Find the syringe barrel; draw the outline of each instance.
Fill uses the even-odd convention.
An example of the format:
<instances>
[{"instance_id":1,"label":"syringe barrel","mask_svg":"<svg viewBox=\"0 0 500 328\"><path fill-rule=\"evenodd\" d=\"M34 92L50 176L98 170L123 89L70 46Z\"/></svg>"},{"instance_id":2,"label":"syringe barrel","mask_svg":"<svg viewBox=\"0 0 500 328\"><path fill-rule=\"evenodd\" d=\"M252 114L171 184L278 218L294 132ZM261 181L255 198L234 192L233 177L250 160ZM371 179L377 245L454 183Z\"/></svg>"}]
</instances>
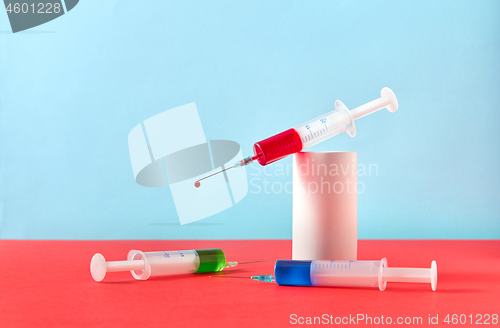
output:
<instances>
[{"instance_id":1,"label":"syringe barrel","mask_svg":"<svg viewBox=\"0 0 500 328\"><path fill-rule=\"evenodd\" d=\"M340 134L346 131L351 125L352 119L347 109L340 108L335 110L293 128L298 134L303 145L303 150L332 137Z\"/></svg>"},{"instance_id":2,"label":"syringe barrel","mask_svg":"<svg viewBox=\"0 0 500 328\"><path fill-rule=\"evenodd\" d=\"M375 287L379 287L379 273L382 265L383 265L382 261L328 261L314 260L311 265L311 278L313 286L326 286Z\"/></svg>"},{"instance_id":3,"label":"syringe barrel","mask_svg":"<svg viewBox=\"0 0 500 328\"><path fill-rule=\"evenodd\" d=\"M206 249L202 250L165 251L151 252L143 252L136 250L131 250L126 258L130 261L144 260L144 270L131 270L133 277L139 280L145 280L152 276L192 273L213 272L217 272L223 270L226 264L226 259L222 250L218 249Z\"/></svg>"},{"instance_id":4,"label":"syringe barrel","mask_svg":"<svg viewBox=\"0 0 500 328\"><path fill-rule=\"evenodd\" d=\"M340 108L329 113L288 130L258 142L254 144L254 153L257 157L257 161L264 166L274 162L290 155L301 151L333 136L343 133L351 127L352 118L351 118L348 109Z\"/></svg>"},{"instance_id":5,"label":"syringe barrel","mask_svg":"<svg viewBox=\"0 0 500 328\"><path fill-rule=\"evenodd\" d=\"M275 267L275 275L276 283L280 285L299 286L339 286L362 287L380 287L380 283L384 283L379 279L381 266L386 266L386 262L382 261L329 261L317 260L309 261L277 260Z\"/></svg>"},{"instance_id":6,"label":"syringe barrel","mask_svg":"<svg viewBox=\"0 0 500 328\"><path fill-rule=\"evenodd\" d=\"M295 129L290 129L283 132L258 142L254 144L254 153L257 157L257 161L263 166L267 165L278 160L290 155L301 151L303 147L300 137Z\"/></svg>"}]
</instances>

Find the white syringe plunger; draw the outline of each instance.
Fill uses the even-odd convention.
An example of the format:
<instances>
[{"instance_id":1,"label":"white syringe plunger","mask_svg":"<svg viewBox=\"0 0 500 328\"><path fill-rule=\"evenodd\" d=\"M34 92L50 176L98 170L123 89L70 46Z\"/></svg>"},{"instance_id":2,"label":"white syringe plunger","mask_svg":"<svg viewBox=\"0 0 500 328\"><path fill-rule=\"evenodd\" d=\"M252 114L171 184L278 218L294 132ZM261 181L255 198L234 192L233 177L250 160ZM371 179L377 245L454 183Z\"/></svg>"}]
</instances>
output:
<instances>
[{"instance_id":1,"label":"white syringe plunger","mask_svg":"<svg viewBox=\"0 0 500 328\"><path fill-rule=\"evenodd\" d=\"M384 108L393 113L397 111L398 107L398 102L396 97L393 91L389 87L384 87L381 91L381 97L351 110L350 113L355 121L356 120L367 115Z\"/></svg>"},{"instance_id":2,"label":"white syringe plunger","mask_svg":"<svg viewBox=\"0 0 500 328\"><path fill-rule=\"evenodd\" d=\"M335 110L293 128L297 132L302 143L302 151L320 142L345 132L351 137L356 136L356 131L355 120L364 117L381 109L386 108L391 112L397 111L398 107L398 101L393 91L389 87L384 87L381 91L381 97L351 110L348 109L342 101L336 100L334 104Z\"/></svg>"},{"instance_id":3,"label":"white syringe plunger","mask_svg":"<svg viewBox=\"0 0 500 328\"><path fill-rule=\"evenodd\" d=\"M437 285L437 265L436 261L432 261L431 268L409 268L387 267L382 267L381 278L384 282L402 282L423 283L430 283L433 291L436 291ZM385 289L385 283L383 287L379 286L381 290ZM384 257L383 262L387 263Z\"/></svg>"},{"instance_id":4,"label":"white syringe plunger","mask_svg":"<svg viewBox=\"0 0 500 328\"><path fill-rule=\"evenodd\" d=\"M107 272L133 271L134 270L143 270L145 265L144 260L117 261L107 262L102 254L96 253L92 258L90 266L92 278L96 281L99 282L103 280Z\"/></svg>"}]
</instances>

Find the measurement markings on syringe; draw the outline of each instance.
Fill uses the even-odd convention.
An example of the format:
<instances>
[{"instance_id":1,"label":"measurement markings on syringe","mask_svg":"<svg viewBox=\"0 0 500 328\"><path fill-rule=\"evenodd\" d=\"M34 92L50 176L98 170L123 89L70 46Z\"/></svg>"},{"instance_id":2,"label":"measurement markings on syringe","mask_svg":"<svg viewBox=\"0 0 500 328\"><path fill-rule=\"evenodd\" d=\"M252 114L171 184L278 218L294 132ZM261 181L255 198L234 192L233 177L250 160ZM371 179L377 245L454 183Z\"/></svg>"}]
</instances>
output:
<instances>
[{"instance_id":1,"label":"measurement markings on syringe","mask_svg":"<svg viewBox=\"0 0 500 328\"><path fill-rule=\"evenodd\" d=\"M351 263L354 261L350 260L348 264L346 263L335 263L335 261L330 261L330 263L329 267L327 263L316 263L314 264L314 268L334 268L341 269L345 268L346 269L350 269L351 265Z\"/></svg>"},{"instance_id":2,"label":"measurement markings on syringe","mask_svg":"<svg viewBox=\"0 0 500 328\"><path fill-rule=\"evenodd\" d=\"M312 135L307 135L301 138L301 139L303 142L307 141L324 134L327 130L328 129L323 129L316 132L315 131L313 135L310 129L309 131Z\"/></svg>"},{"instance_id":3,"label":"measurement markings on syringe","mask_svg":"<svg viewBox=\"0 0 500 328\"><path fill-rule=\"evenodd\" d=\"M320 119L319 122L320 122L325 126L323 129L319 130L313 132L310 125L306 125L305 127L309 132L311 134L301 137L301 140L304 142L314 139L316 137L320 137L318 136L322 135L328 131L328 127L326 123L326 119Z\"/></svg>"},{"instance_id":4,"label":"measurement markings on syringe","mask_svg":"<svg viewBox=\"0 0 500 328\"><path fill-rule=\"evenodd\" d=\"M325 118L321 119L320 118L320 122L324 124L325 125L325 129L328 130L328 128L326 124L327 119Z\"/></svg>"}]
</instances>

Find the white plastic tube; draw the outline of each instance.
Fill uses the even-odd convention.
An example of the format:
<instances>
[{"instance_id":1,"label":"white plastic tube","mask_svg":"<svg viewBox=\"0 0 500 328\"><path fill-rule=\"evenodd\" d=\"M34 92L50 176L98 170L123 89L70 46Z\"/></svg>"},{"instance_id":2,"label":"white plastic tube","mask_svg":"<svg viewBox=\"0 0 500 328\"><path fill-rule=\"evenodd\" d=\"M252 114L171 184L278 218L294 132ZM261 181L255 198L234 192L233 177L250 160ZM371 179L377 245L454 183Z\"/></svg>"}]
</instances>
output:
<instances>
[{"instance_id":1,"label":"white plastic tube","mask_svg":"<svg viewBox=\"0 0 500 328\"><path fill-rule=\"evenodd\" d=\"M357 152L311 152L307 151L293 154L293 203L292 226L292 260L357 260Z\"/></svg>"}]
</instances>

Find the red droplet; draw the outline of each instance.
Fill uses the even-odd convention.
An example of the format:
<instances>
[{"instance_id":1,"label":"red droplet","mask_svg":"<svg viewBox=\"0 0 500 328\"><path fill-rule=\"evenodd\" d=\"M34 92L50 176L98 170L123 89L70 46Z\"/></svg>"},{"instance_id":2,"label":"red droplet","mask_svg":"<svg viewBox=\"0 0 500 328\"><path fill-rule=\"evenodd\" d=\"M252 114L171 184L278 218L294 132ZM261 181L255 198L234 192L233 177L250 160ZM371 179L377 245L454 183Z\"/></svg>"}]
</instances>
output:
<instances>
[{"instance_id":1,"label":"red droplet","mask_svg":"<svg viewBox=\"0 0 500 328\"><path fill-rule=\"evenodd\" d=\"M200 181L196 181L194 185L196 188L199 188L201 184Z\"/></svg>"}]
</instances>

